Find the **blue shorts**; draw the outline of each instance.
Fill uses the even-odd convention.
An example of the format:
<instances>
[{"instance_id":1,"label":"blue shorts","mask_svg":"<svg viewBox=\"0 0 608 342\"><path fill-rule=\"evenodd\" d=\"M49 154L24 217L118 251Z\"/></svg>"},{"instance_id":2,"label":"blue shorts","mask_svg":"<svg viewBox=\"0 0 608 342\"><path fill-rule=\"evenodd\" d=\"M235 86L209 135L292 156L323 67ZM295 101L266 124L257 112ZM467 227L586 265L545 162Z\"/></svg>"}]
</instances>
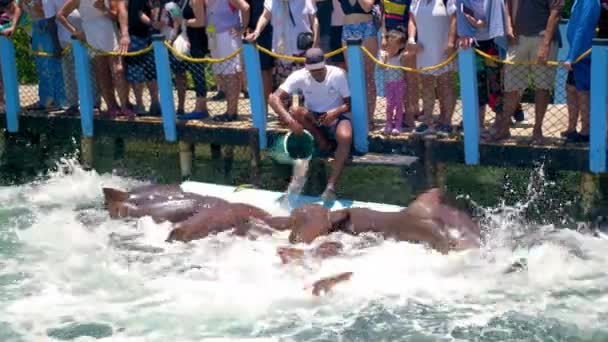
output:
<instances>
[{"instance_id":1,"label":"blue shorts","mask_svg":"<svg viewBox=\"0 0 608 342\"><path fill-rule=\"evenodd\" d=\"M591 57L587 57L572 65L575 86L578 91L589 91L590 89L591 61Z\"/></svg>"},{"instance_id":2,"label":"blue shorts","mask_svg":"<svg viewBox=\"0 0 608 342\"><path fill-rule=\"evenodd\" d=\"M378 31L373 21L369 20L371 21L354 24L344 25L342 29L342 41L347 41L351 39L360 39L362 42L369 38L377 38Z\"/></svg>"},{"instance_id":3,"label":"blue shorts","mask_svg":"<svg viewBox=\"0 0 608 342\"><path fill-rule=\"evenodd\" d=\"M141 83L156 80L156 70L153 52L151 51L142 55L133 57L126 57L124 58L126 70L126 80L130 83ZM127 52L132 52L139 51L148 47L151 43L151 37L140 37L132 35L130 37L131 43Z\"/></svg>"},{"instance_id":4,"label":"blue shorts","mask_svg":"<svg viewBox=\"0 0 608 342\"><path fill-rule=\"evenodd\" d=\"M323 133L328 139L336 141L336 133L338 125L343 121L346 120L350 122L352 120L345 114L347 113L344 113L339 116L334 124L330 126L320 125L319 126L320 129ZM322 115L326 113L322 113L312 112L316 119Z\"/></svg>"}]
</instances>

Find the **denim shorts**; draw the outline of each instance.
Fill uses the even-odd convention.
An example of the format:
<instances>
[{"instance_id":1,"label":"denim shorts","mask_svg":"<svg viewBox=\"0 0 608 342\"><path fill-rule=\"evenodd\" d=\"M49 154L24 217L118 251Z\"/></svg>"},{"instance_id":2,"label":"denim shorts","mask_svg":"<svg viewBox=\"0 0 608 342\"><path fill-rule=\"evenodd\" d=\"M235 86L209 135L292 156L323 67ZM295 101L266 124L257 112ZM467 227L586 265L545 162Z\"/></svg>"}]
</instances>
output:
<instances>
[{"instance_id":1,"label":"denim shorts","mask_svg":"<svg viewBox=\"0 0 608 342\"><path fill-rule=\"evenodd\" d=\"M142 55L131 57L125 57L124 59L126 70L126 80L130 83L139 83L156 80L156 73L154 57L152 51L150 51ZM130 52L139 51L148 47L151 43L151 37L140 37L131 35L131 43L128 50Z\"/></svg>"},{"instance_id":2,"label":"denim shorts","mask_svg":"<svg viewBox=\"0 0 608 342\"><path fill-rule=\"evenodd\" d=\"M347 113L342 113L337 119L335 123L330 126L320 125L319 126L320 129L327 138L331 140L336 141L336 133L338 125L344 120L346 120L350 122L352 120L345 114ZM312 112L316 119L317 118L326 113L320 113Z\"/></svg>"},{"instance_id":3,"label":"denim shorts","mask_svg":"<svg viewBox=\"0 0 608 342\"><path fill-rule=\"evenodd\" d=\"M359 39L363 41L369 38L377 38L378 31L372 20L371 21L354 24L344 25L342 29L342 40L347 41L351 39Z\"/></svg>"}]
</instances>

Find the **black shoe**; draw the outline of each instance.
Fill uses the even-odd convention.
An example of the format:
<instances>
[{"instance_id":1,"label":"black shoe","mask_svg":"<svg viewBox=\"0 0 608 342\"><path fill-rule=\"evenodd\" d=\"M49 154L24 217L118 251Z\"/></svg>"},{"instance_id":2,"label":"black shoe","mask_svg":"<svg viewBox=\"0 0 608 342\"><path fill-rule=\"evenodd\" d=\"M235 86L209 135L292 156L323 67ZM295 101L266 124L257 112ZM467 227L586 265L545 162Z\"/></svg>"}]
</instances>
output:
<instances>
[{"instance_id":1,"label":"black shoe","mask_svg":"<svg viewBox=\"0 0 608 342\"><path fill-rule=\"evenodd\" d=\"M238 115L236 114L230 114L226 113L224 114L223 114L212 117L212 120L218 122L228 122L235 121L238 119Z\"/></svg>"},{"instance_id":2,"label":"black shoe","mask_svg":"<svg viewBox=\"0 0 608 342\"><path fill-rule=\"evenodd\" d=\"M225 99L225 94L224 92L220 90L214 96L210 98L210 100L215 101L221 101Z\"/></svg>"},{"instance_id":3,"label":"black shoe","mask_svg":"<svg viewBox=\"0 0 608 342\"><path fill-rule=\"evenodd\" d=\"M590 135L583 135L577 132L572 132L566 135L565 143L588 143L590 139Z\"/></svg>"},{"instance_id":4,"label":"black shoe","mask_svg":"<svg viewBox=\"0 0 608 342\"><path fill-rule=\"evenodd\" d=\"M517 109L513 115L513 119L514 118L516 122L520 122L524 121L525 117L524 113L521 107Z\"/></svg>"}]
</instances>

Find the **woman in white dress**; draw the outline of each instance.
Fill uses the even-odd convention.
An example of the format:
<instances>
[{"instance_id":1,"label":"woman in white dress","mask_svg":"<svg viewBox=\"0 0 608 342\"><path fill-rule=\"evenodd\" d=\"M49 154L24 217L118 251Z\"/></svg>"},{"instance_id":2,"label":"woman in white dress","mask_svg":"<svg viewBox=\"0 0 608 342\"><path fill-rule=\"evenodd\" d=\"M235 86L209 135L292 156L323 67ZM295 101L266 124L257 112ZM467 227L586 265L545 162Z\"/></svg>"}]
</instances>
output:
<instances>
[{"instance_id":1,"label":"woman in white dress","mask_svg":"<svg viewBox=\"0 0 608 342\"><path fill-rule=\"evenodd\" d=\"M121 0L68 0L61 9L57 16L59 20L74 37L86 42L95 49L107 52L126 52L129 45L129 38L125 2ZM108 117L114 117L121 114L133 118L136 114L128 108L128 89L124 76L122 60L120 56L110 56L102 54L94 54L93 61L94 71L98 87L102 97L106 104ZM79 30L70 23L67 18L77 8L81 14L83 32ZM116 20L120 25L121 38L118 40L118 30ZM116 100L115 91L117 91L120 99L120 108Z\"/></svg>"},{"instance_id":2,"label":"woman in white dress","mask_svg":"<svg viewBox=\"0 0 608 342\"><path fill-rule=\"evenodd\" d=\"M422 44L422 52L417 54L417 67L422 68L434 66L441 64L455 51L456 37L456 29L455 6L448 6L446 0L414 0L412 4L408 29L409 33L408 47L415 51L416 44ZM416 134L427 134L436 129L438 134L450 134L452 117L456 101L454 67L451 63L445 66L421 73L422 86L423 112L422 122L416 129ZM438 124L433 128L432 116L435 103L436 93L439 100L441 113Z\"/></svg>"}]
</instances>

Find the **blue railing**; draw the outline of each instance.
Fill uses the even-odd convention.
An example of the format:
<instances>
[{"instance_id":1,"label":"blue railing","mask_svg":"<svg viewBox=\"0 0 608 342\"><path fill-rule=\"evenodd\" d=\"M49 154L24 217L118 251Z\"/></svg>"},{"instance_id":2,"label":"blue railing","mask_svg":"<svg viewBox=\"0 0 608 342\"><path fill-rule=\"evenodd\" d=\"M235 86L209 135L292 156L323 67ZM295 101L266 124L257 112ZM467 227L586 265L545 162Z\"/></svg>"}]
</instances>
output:
<instances>
[{"instance_id":1,"label":"blue railing","mask_svg":"<svg viewBox=\"0 0 608 342\"><path fill-rule=\"evenodd\" d=\"M590 121L589 171L596 173L606 172L606 154L607 150L606 135L607 124L606 120L608 89L608 40L595 40L592 51ZM480 163L480 136L476 57L474 49L461 49L458 54L459 64L460 89L463 115L465 164L476 165ZM363 153L368 152L368 132L367 95L363 62L365 57L358 41L348 41L346 53L349 61L348 78L352 96L353 134L354 145L357 151ZM261 149L267 149L267 138L266 134L267 118L266 102L263 93L263 86L259 55L255 45L245 42L242 52L249 89L253 126L259 130L259 143ZM153 44L165 140L172 142L178 140L169 55L167 48L160 37L155 37ZM4 93L6 105L6 127L9 132L17 132L19 128L20 101L15 52L15 48L12 41L0 35L0 62L4 86ZM72 52L74 56L82 125L82 135L93 137L93 115L94 97L91 76L89 54L86 46L77 40L72 41ZM564 88L563 80L554 86ZM564 103L565 99L557 99L553 102Z\"/></svg>"}]
</instances>

